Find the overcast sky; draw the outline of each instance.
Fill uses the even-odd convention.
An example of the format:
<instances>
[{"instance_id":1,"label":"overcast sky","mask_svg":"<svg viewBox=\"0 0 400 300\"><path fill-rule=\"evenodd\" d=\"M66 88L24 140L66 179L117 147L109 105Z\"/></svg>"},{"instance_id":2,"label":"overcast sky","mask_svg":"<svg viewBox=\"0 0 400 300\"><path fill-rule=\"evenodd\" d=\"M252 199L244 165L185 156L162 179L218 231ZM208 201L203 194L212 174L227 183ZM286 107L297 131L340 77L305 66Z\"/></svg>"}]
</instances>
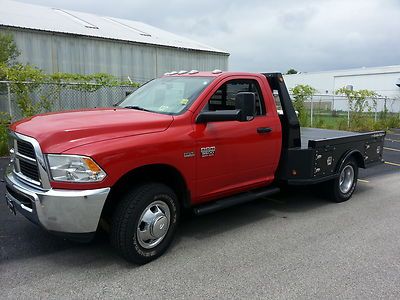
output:
<instances>
[{"instance_id":1,"label":"overcast sky","mask_svg":"<svg viewBox=\"0 0 400 300\"><path fill-rule=\"evenodd\" d=\"M340 0L283 0L279 1L261 0L204 0L200 1L178 0L163 1L159 0L115 0L111 1L89 0L18 0L24 2L140 21L232 53L229 60L229 70L252 71L285 71L291 68L305 72L368 66L400 65L400 0L354 0L350 1Z\"/></svg>"}]
</instances>

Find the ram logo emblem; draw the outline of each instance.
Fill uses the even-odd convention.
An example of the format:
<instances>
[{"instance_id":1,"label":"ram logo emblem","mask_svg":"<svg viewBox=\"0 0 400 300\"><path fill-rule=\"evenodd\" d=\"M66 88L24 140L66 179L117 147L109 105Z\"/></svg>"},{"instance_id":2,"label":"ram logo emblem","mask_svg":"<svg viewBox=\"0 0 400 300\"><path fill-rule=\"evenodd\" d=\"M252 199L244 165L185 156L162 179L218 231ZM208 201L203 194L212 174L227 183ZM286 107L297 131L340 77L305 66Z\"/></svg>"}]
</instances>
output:
<instances>
[{"instance_id":1,"label":"ram logo emblem","mask_svg":"<svg viewBox=\"0 0 400 300\"><path fill-rule=\"evenodd\" d=\"M204 157L208 157L216 155L215 154L216 148L215 146L211 146L209 147L203 147L200 149L201 153L201 156Z\"/></svg>"}]
</instances>

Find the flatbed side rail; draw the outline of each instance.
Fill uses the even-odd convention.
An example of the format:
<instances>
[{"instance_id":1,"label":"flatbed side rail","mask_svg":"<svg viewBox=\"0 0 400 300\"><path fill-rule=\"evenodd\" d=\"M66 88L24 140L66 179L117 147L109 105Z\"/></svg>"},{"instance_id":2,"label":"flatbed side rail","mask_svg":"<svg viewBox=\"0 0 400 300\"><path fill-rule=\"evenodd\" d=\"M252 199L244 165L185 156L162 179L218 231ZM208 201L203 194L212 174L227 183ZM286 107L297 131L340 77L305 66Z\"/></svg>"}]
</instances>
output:
<instances>
[{"instance_id":1,"label":"flatbed side rail","mask_svg":"<svg viewBox=\"0 0 400 300\"><path fill-rule=\"evenodd\" d=\"M370 139L375 142L383 142L384 139L386 134L385 131L373 131L375 132L358 133L354 135L338 137L325 138L313 140L309 140L308 143L308 147L310 148L314 148L327 146L348 143L357 142L362 141L368 139Z\"/></svg>"}]
</instances>

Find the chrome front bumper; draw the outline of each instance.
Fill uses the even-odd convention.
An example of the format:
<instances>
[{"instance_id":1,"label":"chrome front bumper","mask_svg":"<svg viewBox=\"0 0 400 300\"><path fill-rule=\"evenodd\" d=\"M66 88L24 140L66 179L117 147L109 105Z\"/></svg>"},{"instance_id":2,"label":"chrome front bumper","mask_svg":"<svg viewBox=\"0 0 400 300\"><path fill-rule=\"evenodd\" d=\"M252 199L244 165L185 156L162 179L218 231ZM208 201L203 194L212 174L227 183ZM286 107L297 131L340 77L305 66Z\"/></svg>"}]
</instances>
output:
<instances>
[{"instance_id":1,"label":"chrome front bumper","mask_svg":"<svg viewBox=\"0 0 400 300\"><path fill-rule=\"evenodd\" d=\"M98 225L103 207L111 188L105 188L90 190L60 190L55 189L43 190L23 182L13 173L11 165L6 170L4 178L6 183L6 199L14 205L15 209L31 221L40 225L47 230L60 233L83 234L95 232Z\"/></svg>"}]
</instances>

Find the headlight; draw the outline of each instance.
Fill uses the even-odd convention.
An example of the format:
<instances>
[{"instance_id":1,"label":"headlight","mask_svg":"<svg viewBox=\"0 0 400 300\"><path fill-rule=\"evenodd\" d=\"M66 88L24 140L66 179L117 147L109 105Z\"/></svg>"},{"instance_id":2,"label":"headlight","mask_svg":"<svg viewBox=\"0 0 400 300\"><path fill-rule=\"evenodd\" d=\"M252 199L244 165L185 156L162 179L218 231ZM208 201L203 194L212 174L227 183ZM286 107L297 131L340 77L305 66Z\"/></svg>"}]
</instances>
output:
<instances>
[{"instance_id":1,"label":"headlight","mask_svg":"<svg viewBox=\"0 0 400 300\"><path fill-rule=\"evenodd\" d=\"M106 174L91 158L83 156L71 155L64 155L48 154L47 157L50 169L51 176L54 181L71 182L97 182L101 181L105 178Z\"/></svg>"}]
</instances>

